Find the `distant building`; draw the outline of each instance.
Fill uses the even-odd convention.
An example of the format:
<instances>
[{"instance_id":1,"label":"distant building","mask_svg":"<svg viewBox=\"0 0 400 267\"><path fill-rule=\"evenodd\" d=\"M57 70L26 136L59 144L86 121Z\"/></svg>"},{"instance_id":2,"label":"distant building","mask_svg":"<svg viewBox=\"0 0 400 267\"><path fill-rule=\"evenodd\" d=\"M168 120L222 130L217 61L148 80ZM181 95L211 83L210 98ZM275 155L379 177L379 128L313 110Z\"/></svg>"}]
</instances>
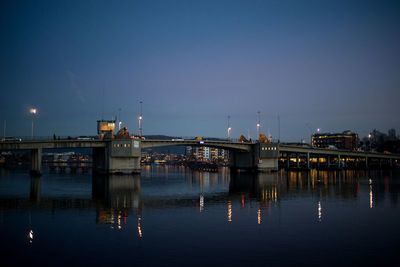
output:
<instances>
[{"instance_id":1,"label":"distant building","mask_svg":"<svg viewBox=\"0 0 400 267\"><path fill-rule=\"evenodd\" d=\"M213 161L224 160L227 158L227 154L225 150L224 149L212 148L204 146L198 147L193 147L189 146L187 147L186 148L186 157L192 159L203 161Z\"/></svg>"},{"instance_id":2,"label":"distant building","mask_svg":"<svg viewBox=\"0 0 400 267\"><path fill-rule=\"evenodd\" d=\"M312 145L319 148L333 148L351 150L357 150L358 148L359 138L357 133L353 133L350 131L345 131L342 133L324 133L314 134L312 137Z\"/></svg>"}]
</instances>

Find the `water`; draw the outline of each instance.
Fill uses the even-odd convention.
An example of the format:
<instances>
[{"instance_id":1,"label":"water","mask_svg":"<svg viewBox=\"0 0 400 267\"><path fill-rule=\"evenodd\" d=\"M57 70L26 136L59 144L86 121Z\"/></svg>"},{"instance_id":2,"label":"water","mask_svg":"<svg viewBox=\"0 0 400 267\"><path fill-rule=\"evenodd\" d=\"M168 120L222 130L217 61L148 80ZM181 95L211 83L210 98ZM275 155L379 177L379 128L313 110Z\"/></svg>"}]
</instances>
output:
<instances>
[{"instance_id":1,"label":"water","mask_svg":"<svg viewBox=\"0 0 400 267\"><path fill-rule=\"evenodd\" d=\"M181 167L145 166L141 175L104 177L81 173L71 174L45 171L42 178L32 180L26 170L7 171L0 168L0 242L1 266L30 265L70 266L105 265L162 266L211 266L310 265L397 265L397 250L400 222L398 201L400 189L400 172L373 172L357 171L333 172L321 171L262 174L230 174L228 169L221 169L218 173L200 172Z\"/></svg>"}]
</instances>

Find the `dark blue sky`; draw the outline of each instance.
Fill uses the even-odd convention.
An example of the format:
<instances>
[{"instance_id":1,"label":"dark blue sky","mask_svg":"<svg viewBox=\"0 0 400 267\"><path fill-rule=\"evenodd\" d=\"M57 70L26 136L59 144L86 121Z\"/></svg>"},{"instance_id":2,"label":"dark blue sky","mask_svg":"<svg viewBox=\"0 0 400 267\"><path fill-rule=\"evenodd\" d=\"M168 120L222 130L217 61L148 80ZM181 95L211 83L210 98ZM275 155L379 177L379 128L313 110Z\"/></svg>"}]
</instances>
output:
<instances>
[{"instance_id":1,"label":"dark blue sky","mask_svg":"<svg viewBox=\"0 0 400 267\"><path fill-rule=\"evenodd\" d=\"M226 137L227 115L231 115L232 137L249 132L254 136L256 132L257 110L261 111L262 131L269 130L274 138L278 135L277 114L281 119L281 138L285 141L299 141L310 136L310 128L333 132L353 129L362 136L375 128L386 132L390 127L400 131L400 1L190 1L97 1L0 1L0 86L1 90L0 107L1 130L7 119L7 135L30 136L30 121L29 108L37 107L39 111L36 122L38 136L96 134L96 121L104 114L104 119L111 119L121 107L121 119L131 132L138 132L137 118L139 111L139 99L143 100L143 134L155 134ZM104 90L104 112L102 105Z\"/></svg>"}]
</instances>

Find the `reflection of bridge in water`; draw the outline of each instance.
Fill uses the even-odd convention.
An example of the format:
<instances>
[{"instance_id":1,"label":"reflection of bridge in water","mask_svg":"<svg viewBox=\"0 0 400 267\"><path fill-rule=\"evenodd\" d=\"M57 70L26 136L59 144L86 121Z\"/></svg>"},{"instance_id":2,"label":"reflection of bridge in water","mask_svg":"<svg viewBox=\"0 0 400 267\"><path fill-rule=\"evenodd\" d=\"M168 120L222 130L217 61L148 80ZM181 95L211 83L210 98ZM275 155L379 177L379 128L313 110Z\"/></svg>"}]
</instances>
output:
<instances>
[{"instance_id":1,"label":"reflection of bridge in water","mask_svg":"<svg viewBox=\"0 0 400 267\"><path fill-rule=\"evenodd\" d=\"M118 229L127 223L128 216L133 216L136 220L140 220L143 208L192 207L201 211L209 205L227 205L227 209L232 211L232 206L239 205L243 208L249 205L258 207L259 216L262 216L263 210L280 206L282 201L288 201L292 199L307 199L313 201L326 200L330 198L339 199L345 201L359 201L361 190L369 193L369 204L371 208L380 203L387 195L393 204L397 204L400 185L391 182L393 175L392 171L385 172L381 171L321 171L313 170L309 172L287 172L283 171L272 173L230 173L226 167L225 172L213 173L193 171L183 168L165 168L161 167L158 176L154 170L143 170L142 177L138 175L131 175L93 176L91 198L41 197L41 183L43 179L36 177L31 177L30 191L29 198L7 199L0 199L0 204L3 209L11 208L34 209L49 209L53 211L65 209L96 209L96 223L109 224ZM180 177L173 172L179 173L187 173L184 179L173 180ZM178 190L186 187L191 189L184 194ZM148 172L155 173L153 177L145 177ZM163 183L162 188L157 182L157 178ZM165 172L169 173L169 177L165 176ZM172 192L169 194L164 192L163 190ZM176 182L178 187L173 187ZM150 178L151 183L146 182Z\"/></svg>"}]
</instances>

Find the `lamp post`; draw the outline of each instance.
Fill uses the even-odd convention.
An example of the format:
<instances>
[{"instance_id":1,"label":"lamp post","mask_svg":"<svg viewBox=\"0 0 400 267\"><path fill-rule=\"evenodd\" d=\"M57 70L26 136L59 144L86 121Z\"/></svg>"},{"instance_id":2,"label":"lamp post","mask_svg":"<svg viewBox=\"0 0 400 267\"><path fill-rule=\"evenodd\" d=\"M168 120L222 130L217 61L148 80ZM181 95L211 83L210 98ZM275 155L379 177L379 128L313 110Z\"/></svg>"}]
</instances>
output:
<instances>
[{"instance_id":1,"label":"lamp post","mask_svg":"<svg viewBox=\"0 0 400 267\"><path fill-rule=\"evenodd\" d=\"M228 116L228 128L227 129L228 141L230 141L230 133L231 129L230 122L230 116Z\"/></svg>"},{"instance_id":2,"label":"lamp post","mask_svg":"<svg viewBox=\"0 0 400 267\"><path fill-rule=\"evenodd\" d=\"M142 118L143 120L142 111L142 105L143 101L138 102L140 103L140 114L138 118L139 124L139 135L141 138L142 134Z\"/></svg>"},{"instance_id":3,"label":"lamp post","mask_svg":"<svg viewBox=\"0 0 400 267\"><path fill-rule=\"evenodd\" d=\"M368 134L368 138L369 146L368 151L371 151L371 141L372 135L370 134Z\"/></svg>"},{"instance_id":4,"label":"lamp post","mask_svg":"<svg viewBox=\"0 0 400 267\"><path fill-rule=\"evenodd\" d=\"M260 126L261 128L260 119L260 111L257 112L258 116L257 129L257 136L259 139L260 133Z\"/></svg>"},{"instance_id":5,"label":"lamp post","mask_svg":"<svg viewBox=\"0 0 400 267\"><path fill-rule=\"evenodd\" d=\"M118 130L122 129L121 128L122 121L121 120L121 108L119 108L118 111L118 128L119 126Z\"/></svg>"},{"instance_id":6,"label":"lamp post","mask_svg":"<svg viewBox=\"0 0 400 267\"><path fill-rule=\"evenodd\" d=\"M34 136L34 117L37 113L37 109L36 108L32 108L31 107L30 112L32 115L32 128L31 130L32 140Z\"/></svg>"}]
</instances>

